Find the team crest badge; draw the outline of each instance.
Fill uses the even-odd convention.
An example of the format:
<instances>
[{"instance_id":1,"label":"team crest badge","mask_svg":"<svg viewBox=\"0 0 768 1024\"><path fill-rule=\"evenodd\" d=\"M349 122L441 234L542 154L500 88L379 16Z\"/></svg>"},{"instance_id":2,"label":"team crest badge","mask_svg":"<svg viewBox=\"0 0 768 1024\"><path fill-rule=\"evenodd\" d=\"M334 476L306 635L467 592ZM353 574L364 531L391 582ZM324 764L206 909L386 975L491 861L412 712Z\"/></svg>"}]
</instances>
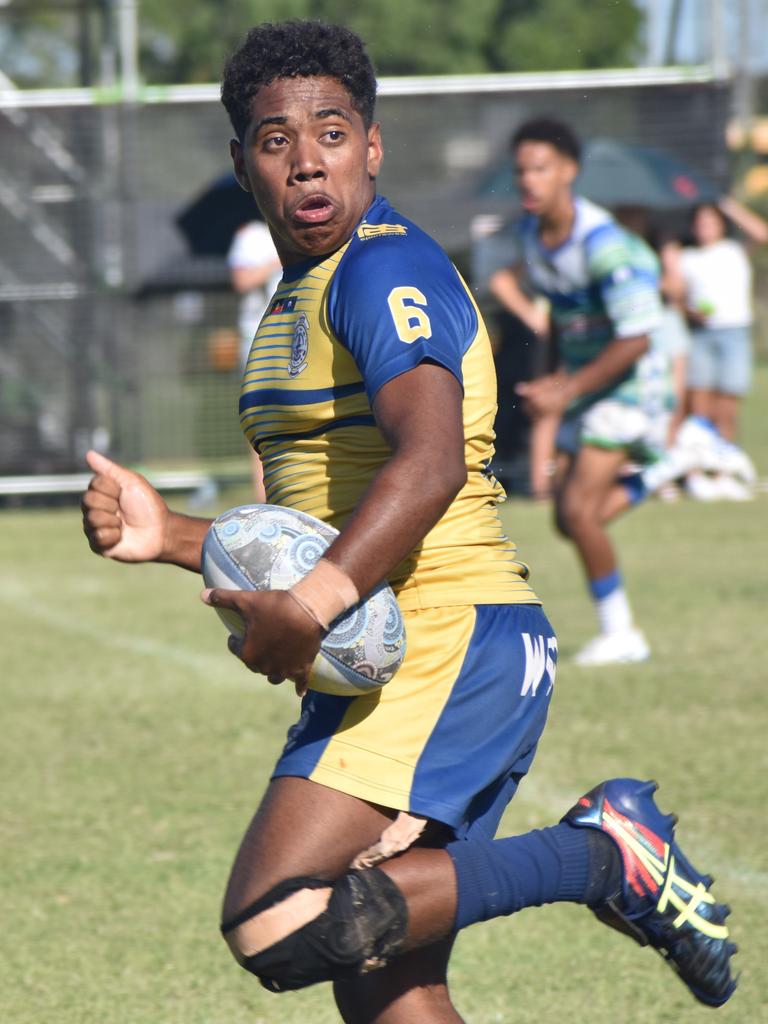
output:
<instances>
[{"instance_id":1,"label":"team crest badge","mask_svg":"<svg viewBox=\"0 0 768 1024\"><path fill-rule=\"evenodd\" d=\"M294 328L290 359L289 376L293 378L299 375L307 366L309 320L303 312L298 318Z\"/></svg>"}]
</instances>

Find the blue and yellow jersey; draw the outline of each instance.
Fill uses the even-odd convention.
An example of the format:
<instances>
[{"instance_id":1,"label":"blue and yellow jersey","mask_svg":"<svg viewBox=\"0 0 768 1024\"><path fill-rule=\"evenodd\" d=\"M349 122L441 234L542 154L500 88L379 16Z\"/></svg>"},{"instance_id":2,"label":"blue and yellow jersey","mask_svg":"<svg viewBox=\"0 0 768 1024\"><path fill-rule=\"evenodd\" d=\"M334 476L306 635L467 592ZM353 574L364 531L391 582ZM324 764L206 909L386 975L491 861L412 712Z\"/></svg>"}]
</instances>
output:
<instances>
[{"instance_id":1,"label":"blue and yellow jersey","mask_svg":"<svg viewBox=\"0 0 768 1024\"><path fill-rule=\"evenodd\" d=\"M262 457L267 502L299 509L341 528L391 451L376 424L371 406L380 387L426 360L447 368L462 385L467 482L439 522L389 578L404 609L477 604L538 603L527 581L527 568L517 559L516 546L506 537L497 511L505 493L488 468L493 454L496 381L488 335L471 294L443 250L418 227L397 213L383 197L376 197L350 241L329 256L287 268L256 333L244 373L239 411L245 435Z\"/></svg>"}]
</instances>

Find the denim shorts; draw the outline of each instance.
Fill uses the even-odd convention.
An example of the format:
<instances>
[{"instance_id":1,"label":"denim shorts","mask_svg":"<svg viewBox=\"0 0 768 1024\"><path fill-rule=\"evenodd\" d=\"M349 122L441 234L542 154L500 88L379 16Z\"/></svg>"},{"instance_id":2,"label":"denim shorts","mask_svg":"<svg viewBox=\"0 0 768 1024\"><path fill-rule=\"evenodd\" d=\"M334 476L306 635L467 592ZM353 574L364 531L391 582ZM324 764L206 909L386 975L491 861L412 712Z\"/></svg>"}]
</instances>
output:
<instances>
[{"instance_id":1,"label":"denim shorts","mask_svg":"<svg viewBox=\"0 0 768 1024\"><path fill-rule=\"evenodd\" d=\"M709 327L693 329L691 336L691 345L688 358L687 383L689 388L715 391L742 397L749 389L751 380L752 360L751 327L745 326L724 328Z\"/></svg>"}]
</instances>

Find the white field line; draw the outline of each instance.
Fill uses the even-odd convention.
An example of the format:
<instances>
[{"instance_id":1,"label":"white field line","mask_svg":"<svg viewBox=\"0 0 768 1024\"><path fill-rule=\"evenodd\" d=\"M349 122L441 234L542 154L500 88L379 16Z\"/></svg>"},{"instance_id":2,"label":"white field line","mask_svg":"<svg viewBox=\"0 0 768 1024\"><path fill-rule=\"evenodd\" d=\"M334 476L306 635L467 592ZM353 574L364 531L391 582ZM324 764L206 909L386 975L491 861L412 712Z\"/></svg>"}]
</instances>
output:
<instances>
[{"instance_id":1,"label":"white field line","mask_svg":"<svg viewBox=\"0 0 768 1024\"><path fill-rule=\"evenodd\" d=\"M52 605L41 599L39 592L33 594L18 580L11 580L6 577L0 579L0 603L16 609L33 608L34 614L29 623L48 625L113 650L159 659L183 667L208 685L252 692L262 688L271 693L277 691L296 702L298 710L298 702L291 684L273 687L262 677L248 672L245 668L228 664L234 657L226 650L226 637L222 626L220 654L192 652L183 646L137 634L97 628L78 615L67 613L62 604Z\"/></svg>"},{"instance_id":2,"label":"white field line","mask_svg":"<svg viewBox=\"0 0 768 1024\"><path fill-rule=\"evenodd\" d=\"M223 659L231 657L225 649L221 655L192 653L181 646L132 634L101 630L73 615L68 615L58 606L54 608L41 600L39 594L32 595L19 581L0 577L0 603L13 607L35 607L35 620L88 639L103 646L137 655L170 661L187 669L208 685L252 692L259 686L293 701L298 709L298 701L290 684L272 687L261 676L253 676L243 669L242 674L225 670ZM558 820L580 794L564 791L545 782L542 774L534 769L533 776L523 779L517 801L518 808L524 803L548 810L553 820ZM726 883L730 881L749 891L752 899L768 905L768 872L761 871L730 857L727 861L720 861L716 872ZM700 840L693 860L696 865L716 860L720 854L702 846Z\"/></svg>"}]
</instances>

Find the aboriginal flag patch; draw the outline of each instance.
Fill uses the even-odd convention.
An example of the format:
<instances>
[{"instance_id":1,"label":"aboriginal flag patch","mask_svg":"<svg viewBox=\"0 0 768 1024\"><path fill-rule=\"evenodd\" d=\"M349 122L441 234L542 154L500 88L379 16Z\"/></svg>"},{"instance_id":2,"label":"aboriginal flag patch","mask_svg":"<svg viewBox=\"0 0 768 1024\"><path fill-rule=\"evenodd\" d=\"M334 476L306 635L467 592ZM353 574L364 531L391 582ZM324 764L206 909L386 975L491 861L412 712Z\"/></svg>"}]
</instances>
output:
<instances>
[{"instance_id":1,"label":"aboriginal flag patch","mask_svg":"<svg viewBox=\"0 0 768 1024\"><path fill-rule=\"evenodd\" d=\"M294 311L299 296L288 296L274 299L267 315L289 313Z\"/></svg>"}]
</instances>

